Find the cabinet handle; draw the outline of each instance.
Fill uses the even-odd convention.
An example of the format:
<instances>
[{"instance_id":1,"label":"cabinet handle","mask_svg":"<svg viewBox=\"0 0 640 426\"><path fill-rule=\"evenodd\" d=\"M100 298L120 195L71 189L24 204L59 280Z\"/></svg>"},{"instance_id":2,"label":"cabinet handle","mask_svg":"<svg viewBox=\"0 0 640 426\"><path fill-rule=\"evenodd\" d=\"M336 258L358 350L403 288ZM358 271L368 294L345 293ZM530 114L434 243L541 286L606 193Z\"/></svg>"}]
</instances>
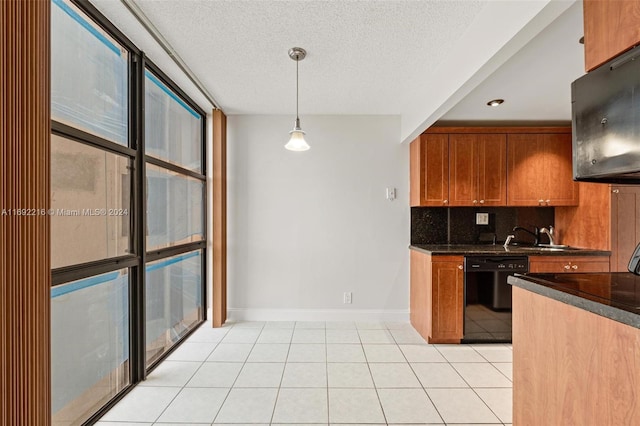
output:
<instances>
[{"instance_id":1,"label":"cabinet handle","mask_svg":"<svg viewBox=\"0 0 640 426\"><path fill-rule=\"evenodd\" d=\"M578 265L572 265L571 268L575 270L579 269L578 268Z\"/></svg>"},{"instance_id":2,"label":"cabinet handle","mask_svg":"<svg viewBox=\"0 0 640 426\"><path fill-rule=\"evenodd\" d=\"M571 269L570 268L570 265L566 264L565 266L564 264L564 269L567 270Z\"/></svg>"},{"instance_id":3,"label":"cabinet handle","mask_svg":"<svg viewBox=\"0 0 640 426\"><path fill-rule=\"evenodd\" d=\"M545 202L546 205L549 205L550 201L548 198Z\"/></svg>"},{"instance_id":4,"label":"cabinet handle","mask_svg":"<svg viewBox=\"0 0 640 426\"><path fill-rule=\"evenodd\" d=\"M538 200L539 205L543 205L544 201L545 200L539 199L541 200Z\"/></svg>"},{"instance_id":5,"label":"cabinet handle","mask_svg":"<svg viewBox=\"0 0 640 426\"><path fill-rule=\"evenodd\" d=\"M480 202L479 200L480 204L484 204L485 202L485 200L480 200Z\"/></svg>"},{"instance_id":6,"label":"cabinet handle","mask_svg":"<svg viewBox=\"0 0 640 426\"><path fill-rule=\"evenodd\" d=\"M614 189L611 191L615 194L618 194L619 193L619 189Z\"/></svg>"},{"instance_id":7,"label":"cabinet handle","mask_svg":"<svg viewBox=\"0 0 640 426\"><path fill-rule=\"evenodd\" d=\"M463 265L460 264L456 267L458 267L458 269L462 270L463 269Z\"/></svg>"},{"instance_id":8,"label":"cabinet handle","mask_svg":"<svg viewBox=\"0 0 640 426\"><path fill-rule=\"evenodd\" d=\"M477 204L479 202L477 200L473 200L473 204Z\"/></svg>"},{"instance_id":9,"label":"cabinet handle","mask_svg":"<svg viewBox=\"0 0 640 426\"><path fill-rule=\"evenodd\" d=\"M447 204L448 202L448 201L446 198L444 201L443 199L443 204Z\"/></svg>"}]
</instances>

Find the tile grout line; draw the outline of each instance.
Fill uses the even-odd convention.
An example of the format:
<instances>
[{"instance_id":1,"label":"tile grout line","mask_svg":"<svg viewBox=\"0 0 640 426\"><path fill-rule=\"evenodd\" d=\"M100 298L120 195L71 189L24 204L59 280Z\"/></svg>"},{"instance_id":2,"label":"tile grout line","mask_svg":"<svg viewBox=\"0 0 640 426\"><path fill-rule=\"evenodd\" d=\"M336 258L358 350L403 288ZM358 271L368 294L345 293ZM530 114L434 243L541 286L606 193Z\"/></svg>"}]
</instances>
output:
<instances>
[{"instance_id":1,"label":"tile grout line","mask_svg":"<svg viewBox=\"0 0 640 426\"><path fill-rule=\"evenodd\" d=\"M326 323L325 324L325 360L326 382L327 407L326 413L327 411L327 424L330 424L330 406L329 385L328 358L328 343Z\"/></svg>"},{"instance_id":2,"label":"tile grout line","mask_svg":"<svg viewBox=\"0 0 640 426\"><path fill-rule=\"evenodd\" d=\"M397 342L395 336L391 333L394 340L399 349L414 375L420 384L423 391L434 408L435 409L443 424L446 424L443 417L438 408L431 398L426 389L417 375L412 365L407 358L405 353ZM445 360L447 359L443 357Z\"/></svg>"},{"instance_id":3,"label":"tile grout line","mask_svg":"<svg viewBox=\"0 0 640 426\"><path fill-rule=\"evenodd\" d=\"M187 387L188 384L198 372L204 365L207 361L208 357L212 354L222 341L228 332L228 330L219 342L190 342L193 343L215 343L215 345L211 351L200 364L200 365L190 377L182 387L183 389ZM204 322L197 328L199 329L204 326ZM190 339L188 339L183 343L188 343ZM193 337L193 333L191 337L189 338ZM169 361L168 358L167 361Z\"/></svg>"},{"instance_id":4,"label":"tile grout line","mask_svg":"<svg viewBox=\"0 0 640 426\"><path fill-rule=\"evenodd\" d=\"M449 363L451 367L462 379L469 387L473 392L480 400L498 420L501 424L502 422L499 417L476 391L476 389L472 386L470 384L458 371L452 364L454 363L450 362L449 362L447 358L445 357ZM479 355L484 359L486 359L474 348L470 346L469 346L473 351Z\"/></svg>"},{"instance_id":5,"label":"tile grout line","mask_svg":"<svg viewBox=\"0 0 640 426\"><path fill-rule=\"evenodd\" d=\"M151 424L155 424L171 405L182 392L186 386L196 373L202 366L206 361L206 357L204 362L203 360L200 365L196 370L189 378L184 385L180 387L180 389L176 395L169 402ZM213 351L217 348L221 341L214 343L216 343L214 347L207 357L210 356ZM161 362L161 364L170 360L166 359ZM189 339L187 339L181 343L187 343ZM198 329L203 326L204 322L197 328ZM228 330L225 334L225 338L228 332Z\"/></svg>"},{"instance_id":6,"label":"tile grout line","mask_svg":"<svg viewBox=\"0 0 640 426\"><path fill-rule=\"evenodd\" d=\"M283 369L279 385L277 389L276 398L272 412L271 418L269 424L269 425L273 424L275 413L279 398L280 391L282 387L282 384L287 367L289 354L291 349L291 346L293 342L293 337L295 333L296 327L295 328L296 323L294 321L294 327L290 330L292 330L288 345L287 352L284 362Z\"/></svg>"},{"instance_id":7,"label":"tile grout line","mask_svg":"<svg viewBox=\"0 0 640 426\"><path fill-rule=\"evenodd\" d=\"M368 370L369 370L376 395L377 398L381 409L382 415L383 413L384 424L389 424L387 420L386 414L379 395L377 385L373 376L368 358L364 349L364 345L360 336L360 331L358 328L357 331L359 337L361 341L362 350L364 355ZM356 327L357 329L357 324L356 323Z\"/></svg>"},{"instance_id":8,"label":"tile grout line","mask_svg":"<svg viewBox=\"0 0 640 426\"><path fill-rule=\"evenodd\" d=\"M241 373L247 363L248 359L256 344L259 337L263 330L265 325L260 328L260 332L256 338L255 342L253 344L251 349L247 355L235 379L229 388L227 393L218 410L218 411L214 417L214 419L211 424L213 425L218 417L228 398L228 397L233 389L235 384L240 376ZM235 324L230 328L233 329L236 324Z\"/></svg>"}]
</instances>

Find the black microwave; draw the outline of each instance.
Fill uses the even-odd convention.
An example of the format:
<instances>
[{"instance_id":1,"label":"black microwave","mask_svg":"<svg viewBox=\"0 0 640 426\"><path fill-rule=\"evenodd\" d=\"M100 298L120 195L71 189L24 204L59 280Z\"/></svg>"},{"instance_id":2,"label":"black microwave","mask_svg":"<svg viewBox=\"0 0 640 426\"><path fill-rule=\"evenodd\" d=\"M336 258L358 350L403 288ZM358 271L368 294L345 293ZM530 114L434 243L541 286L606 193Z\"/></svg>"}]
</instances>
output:
<instances>
[{"instance_id":1,"label":"black microwave","mask_svg":"<svg viewBox=\"0 0 640 426\"><path fill-rule=\"evenodd\" d=\"M640 47L636 47L606 63L573 82L571 87L572 103L573 171L575 180L608 183L640 183Z\"/></svg>"}]
</instances>

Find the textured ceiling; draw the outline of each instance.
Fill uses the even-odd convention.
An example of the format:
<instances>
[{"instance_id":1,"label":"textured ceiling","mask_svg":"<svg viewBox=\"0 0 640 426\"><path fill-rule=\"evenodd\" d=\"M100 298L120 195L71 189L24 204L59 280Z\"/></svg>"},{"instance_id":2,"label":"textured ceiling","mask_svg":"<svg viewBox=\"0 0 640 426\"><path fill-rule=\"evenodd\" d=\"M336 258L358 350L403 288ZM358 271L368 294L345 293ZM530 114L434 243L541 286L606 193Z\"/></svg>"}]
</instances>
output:
<instances>
[{"instance_id":1,"label":"textured ceiling","mask_svg":"<svg viewBox=\"0 0 640 426\"><path fill-rule=\"evenodd\" d=\"M290 47L299 46L308 50L308 57L300 63L300 114L391 114L401 116L400 141L410 139L436 120L472 90L572 4L576 0L330 0L264 1L180 0L134 0L187 64L227 114L295 114L295 64L286 54ZM134 20L121 2L114 0L90 0L162 68L181 85L184 80L169 59ZM186 83L186 90L201 106L208 108L201 95L194 95L193 85Z\"/></svg>"},{"instance_id":2,"label":"textured ceiling","mask_svg":"<svg viewBox=\"0 0 640 426\"><path fill-rule=\"evenodd\" d=\"M177 8L176 1L136 0L136 2L196 73L228 114L290 114L295 107L295 63L286 55L289 47L300 46L308 51L308 57L300 63L300 109L304 114L400 114L407 97L412 95L424 77L432 73L484 5L482 1L187 1Z\"/></svg>"}]
</instances>

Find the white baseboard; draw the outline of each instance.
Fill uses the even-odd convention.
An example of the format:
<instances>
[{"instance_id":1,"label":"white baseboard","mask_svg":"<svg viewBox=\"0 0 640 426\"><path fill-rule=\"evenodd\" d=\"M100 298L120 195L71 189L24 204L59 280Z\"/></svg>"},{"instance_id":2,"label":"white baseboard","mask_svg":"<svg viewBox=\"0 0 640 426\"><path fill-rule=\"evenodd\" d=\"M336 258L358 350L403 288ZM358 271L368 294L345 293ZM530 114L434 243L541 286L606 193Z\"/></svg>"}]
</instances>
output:
<instances>
[{"instance_id":1,"label":"white baseboard","mask_svg":"<svg viewBox=\"0 0 640 426\"><path fill-rule=\"evenodd\" d=\"M228 320L233 321L361 321L366 322L375 321L398 322L409 322L409 310L355 310L333 309L262 309L240 308L227 308L227 314Z\"/></svg>"}]
</instances>

